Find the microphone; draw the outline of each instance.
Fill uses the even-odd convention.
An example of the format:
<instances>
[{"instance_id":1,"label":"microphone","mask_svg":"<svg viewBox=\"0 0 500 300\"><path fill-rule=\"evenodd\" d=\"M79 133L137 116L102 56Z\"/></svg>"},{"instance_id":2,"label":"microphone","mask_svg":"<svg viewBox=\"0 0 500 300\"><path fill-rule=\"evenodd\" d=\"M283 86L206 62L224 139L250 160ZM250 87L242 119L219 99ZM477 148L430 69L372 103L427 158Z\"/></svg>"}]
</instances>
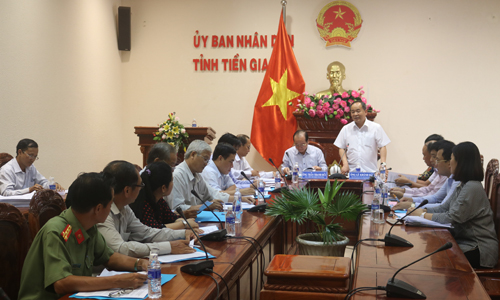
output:
<instances>
[{"instance_id":1,"label":"microphone","mask_svg":"<svg viewBox=\"0 0 500 300\"><path fill-rule=\"evenodd\" d=\"M263 203L264 204L259 204L247 210L250 212L254 212L265 211L267 207L267 203ZM250 181L251 185L259 192L264 200L264 202L266 202L264 195L261 192L254 184L254 183ZM249 180L245 173L242 171L241 170L241 174L245 179Z\"/></svg>"},{"instance_id":2,"label":"microphone","mask_svg":"<svg viewBox=\"0 0 500 300\"><path fill-rule=\"evenodd\" d=\"M452 247L452 242L448 242L442 246L438 249L431 253L405 266L401 268L394 274L392 278L388 280L386 287L387 297L405 298L416 299L426 299L426 295L422 292L416 288L409 284L400 280L394 278L399 272L408 267L434 254L450 248Z\"/></svg>"},{"instance_id":3,"label":"microphone","mask_svg":"<svg viewBox=\"0 0 500 300\"><path fill-rule=\"evenodd\" d=\"M288 152L286 151L285 153L288 158L290 161L290 162L293 170L293 165L294 165L292 160L291 157L290 157ZM289 180L290 179L292 178L290 177L292 176L287 174L286 176L290 176ZM287 177L283 177L285 178Z\"/></svg>"},{"instance_id":4,"label":"microphone","mask_svg":"<svg viewBox=\"0 0 500 300\"><path fill-rule=\"evenodd\" d=\"M283 187L276 189L270 192L274 193L278 193L285 189L289 189L287 181L285 176L282 174L274 163L272 159L273 158L269 158L269 160L271 163L275 168L280 175L282 177L286 187Z\"/></svg>"},{"instance_id":5,"label":"microphone","mask_svg":"<svg viewBox=\"0 0 500 300\"><path fill-rule=\"evenodd\" d=\"M187 223L189 227L198 239L205 252L206 256L206 260L188 264L181 267L181 271L195 276L204 275L204 274L207 270L212 271L214 266L214 262L211 260L209 260L208 253L204 245L201 241L199 236L197 234L193 229L187 220L181 208L182 207L177 207L176 211Z\"/></svg>"},{"instance_id":6,"label":"microphone","mask_svg":"<svg viewBox=\"0 0 500 300\"><path fill-rule=\"evenodd\" d=\"M211 241L220 241L224 240L226 235L227 235L227 231L224 227L222 222L218 216L212 211L211 211L218 220L220 224L221 227L222 228L218 230L202 236L198 239L204 240ZM202 200L198 194L194 189L190 191L195 197L201 201L204 205L208 207L206 204L206 201Z\"/></svg>"},{"instance_id":7,"label":"microphone","mask_svg":"<svg viewBox=\"0 0 500 300\"><path fill-rule=\"evenodd\" d=\"M400 222L411 213L417 209L427 204L429 200L423 200L417 207L410 212L408 210L407 214L393 224L392 225L389 231L385 236L384 240L385 244L385 246L408 247L413 247L413 244L406 240L400 237L395 235L391 235L391 231L395 225L399 222Z\"/></svg>"}]
</instances>

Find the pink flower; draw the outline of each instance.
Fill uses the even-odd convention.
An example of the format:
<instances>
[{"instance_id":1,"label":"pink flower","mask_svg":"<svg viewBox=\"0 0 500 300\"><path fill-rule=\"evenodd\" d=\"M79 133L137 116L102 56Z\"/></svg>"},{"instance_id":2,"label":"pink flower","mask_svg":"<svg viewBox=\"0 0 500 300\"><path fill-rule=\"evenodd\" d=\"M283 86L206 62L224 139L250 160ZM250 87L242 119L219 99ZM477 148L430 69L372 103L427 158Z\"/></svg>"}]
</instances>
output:
<instances>
[{"instance_id":1,"label":"pink flower","mask_svg":"<svg viewBox=\"0 0 500 300\"><path fill-rule=\"evenodd\" d=\"M362 98L362 102L366 104L367 102L366 98L362 97L361 100Z\"/></svg>"},{"instance_id":2,"label":"pink flower","mask_svg":"<svg viewBox=\"0 0 500 300\"><path fill-rule=\"evenodd\" d=\"M361 93L361 95L365 94L365 92L363 90L359 93Z\"/></svg>"},{"instance_id":3,"label":"pink flower","mask_svg":"<svg viewBox=\"0 0 500 300\"><path fill-rule=\"evenodd\" d=\"M299 109L297 109L293 112L299 112Z\"/></svg>"},{"instance_id":4,"label":"pink flower","mask_svg":"<svg viewBox=\"0 0 500 300\"><path fill-rule=\"evenodd\" d=\"M321 100L319 100L318 105L322 105L323 103L323 101Z\"/></svg>"},{"instance_id":5,"label":"pink flower","mask_svg":"<svg viewBox=\"0 0 500 300\"><path fill-rule=\"evenodd\" d=\"M329 115L333 114L334 110L333 108L328 108L328 113Z\"/></svg>"},{"instance_id":6,"label":"pink flower","mask_svg":"<svg viewBox=\"0 0 500 300\"><path fill-rule=\"evenodd\" d=\"M325 102L323 105L324 108L329 108L330 107L330 103L329 102Z\"/></svg>"},{"instance_id":7,"label":"pink flower","mask_svg":"<svg viewBox=\"0 0 500 300\"><path fill-rule=\"evenodd\" d=\"M369 104L367 104L367 108L373 107Z\"/></svg>"},{"instance_id":8,"label":"pink flower","mask_svg":"<svg viewBox=\"0 0 500 300\"><path fill-rule=\"evenodd\" d=\"M338 111L337 109L338 115L343 116L344 115L344 111L342 109L338 109Z\"/></svg>"},{"instance_id":9,"label":"pink flower","mask_svg":"<svg viewBox=\"0 0 500 300\"><path fill-rule=\"evenodd\" d=\"M347 92L343 92L345 93L342 93L342 98L349 98L349 94Z\"/></svg>"},{"instance_id":10,"label":"pink flower","mask_svg":"<svg viewBox=\"0 0 500 300\"><path fill-rule=\"evenodd\" d=\"M340 101L340 105L345 108L347 106L347 102L345 101Z\"/></svg>"},{"instance_id":11,"label":"pink flower","mask_svg":"<svg viewBox=\"0 0 500 300\"><path fill-rule=\"evenodd\" d=\"M310 111L308 112L311 117L315 117L316 113L315 111L311 109L312 110L308 110Z\"/></svg>"},{"instance_id":12,"label":"pink flower","mask_svg":"<svg viewBox=\"0 0 500 300\"><path fill-rule=\"evenodd\" d=\"M308 95L308 94L307 90L305 93L304 91L304 95Z\"/></svg>"},{"instance_id":13,"label":"pink flower","mask_svg":"<svg viewBox=\"0 0 500 300\"><path fill-rule=\"evenodd\" d=\"M356 91L354 91L356 90L352 91L351 95L355 98L359 97L360 94Z\"/></svg>"},{"instance_id":14,"label":"pink flower","mask_svg":"<svg viewBox=\"0 0 500 300\"><path fill-rule=\"evenodd\" d=\"M299 103L301 103L301 100L299 99L296 101Z\"/></svg>"},{"instance_id":15,"label":"pink flower","mask_svg":"<svg viewBox=\"0 0 500 300\"><path fill-rule=\"evenodd\" d=\"M181 133L185 133L186 131L183 127L181 130Z\"/></svg>"},{"instance_id":16,"label":"pink flower","mask_svg":"<svg viewBox=\"0 0 500 300\"><path fill-rule=\"evenodd\" d=\"M320 103L318 106L317 104L316 110L320 111L320 109L321 111L323 107Z\"/></svg>"},{"instance_id":17,"label":"pink flower","mask_svg":"<svg viewBox=\"0 0 500 300\"><path fill-rule=\"evenodd\" d=\"M336 115L335 116L336 119L340 119L342 117L338 114Z\"/></svg>"},{"instance_id":18,"label":"pink flower","mask_svg":"<svg viewBox=\"0 0 500 300\"><path fill-rule=\"evenodd\" d=\"M306 105L311 102L310 98L309 97L305 97L304 102Z\"/></svg>"},{"instance_id":19,"label":"pink flower","mask_svg":"<svg viewBox=\"0 0 500 300\"><path fill-rule=\"evenodd\" d=\"M335 104L331 107L336 110L339 109L339 105L337 104Z\"/></svg>"},{"instance_id":20,"label":"pink flower","mask_svg":"<svg viewBox=\"0 0 500 300\"><path fill-rule=\"evenodd\" d=\"M324 116L323 110L322 112L321 110L317 112L317 116L320 118L323 118Z\"/></svg>"},{"instance_id":21,"label":"pink flower","mask_svg":"<svg viewBox=\"0 0 500 300\"><path fill-rule=\"evenodd\" d=\"M339 94L338 93L334 93L333 96L338 96Z\"/></svg>"},{"instance_id":22,"label":"pink flower","mask_svg":"<svg viewBox=\"0 0 500 300\"><path fill-rule=\"evenodd\" d=\"M347 114L350 110L350 108L349 107L345 107L344 110Z\"/></svg>"},{"instance_id":23,"label":"pink flower","mask_svg":"<svg viewBox=\"0 0 500 300\"><path fill-rule=\"evenodd\" d=\"M381 111L379 110L375 110L375 112L379 113Z\"/></svg>"},{"instance_id":24,"label":"pink flower","mask_svg":"<svg viewBox=\"0 0 500 300\"><path fill-rule=\"evenodd\" d=\"M345 119L341 119L340 122L344 125L348 123L349 122Z\"/></svg>"},{"instance_id":25,"label":"pink flower","mask_svg":"<svg viewBox=\"0 0 500 300\"><path fill-rule=\"evenodd\" d=\"M363 88L363 86L359 86L361 87L357 90L362 90Z\"/></svg>"}]
</instances>

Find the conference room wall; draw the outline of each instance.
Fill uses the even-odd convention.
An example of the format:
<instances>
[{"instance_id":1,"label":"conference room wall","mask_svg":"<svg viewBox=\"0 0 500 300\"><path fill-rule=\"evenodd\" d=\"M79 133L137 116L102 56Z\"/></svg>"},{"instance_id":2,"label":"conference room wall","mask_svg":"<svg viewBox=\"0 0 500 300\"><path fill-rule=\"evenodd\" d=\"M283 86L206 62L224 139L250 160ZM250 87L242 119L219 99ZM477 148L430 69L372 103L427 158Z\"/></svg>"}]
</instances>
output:
<instances>
[{"instance_id":1,"label":"conference room wall","mask_svg":"<svg viewBox=\"0 0 500 300\"><path fill-rule=\"evenodd\" d=\"M14 0L16 1L0 1L0 152L7 152L15 156L15 146L21 138L32 138L39 143L39 159L35 164L38 170L47 177L52 176L67 188L80 172L99 171L112 159L125 158L122 149L123 142L121 80L121 58L117 49L115 16L119 1L86 0L64 1L42 1Z\"/></svg>"},{"instance_id":2,"label":"conference room wall","mask_svg":"<svg viewBox=\"0 0 500 300\"><path fill-rule=\"evenodd\" d=\"M272 35L277 31L280 8L279 1L190 1L104 1L100 0L50 1L0 1L0 67L0 105L1 119L0 152L14 153L19 138L30 137L39 142L41 159L35 165L45 176L55 176L66 188L81 171L99 171L111 159L125 159L140 164L141 156L133 127L138 125L149 126L161 123L169 112L175 111L186 125L195 117L200 125L212 126L220 135L225 132L250 133L254 104L265 74L261 72L194 71L193 60L203 54L205 58L231 58L237 53L243 58L269 58L272 48L194 48L193 37L198 29L202 35ZM316 31L315 20L319 12L329 1L306 1L288 0L287 29L295 38L294 50L309 92L326 89L325 68L331 61L338 60L347 66L346 88L365 87L369 101L382 112L377 118L393 141L389 146L389 165L398 170L416 173L424 168L420 158L421 142L430 133L439 133L456 142L470 140L477 144L487 161L498 154L499 144L494 132L498 125L499 101L494 89L499 81L499 21L500 1L488 1L352 1L358 8L365 23L351 48L326 47ZM116 32L116 10L119 5L132 6L132 52L117 51ZM270 168L253 149L248 158L255 168Z\"/></svg>"},{"instance_id":3,"label":"conference room wall","mask_svg":"<svg viewBox=\"0 0 500 300\"><path fill-rule=\"evenodd\" d=\"M326 48L318 33L315 22L319 12L329 1L309 0L305 1L289 0L287 7L287 32L294 35L294 51L309 93L329 88L325 77L326 67L332 61L339 60L347 67L347 76L343 86L352 90L364 85L369 102L382 111L376 119L384 128L392 141L388 148L388 163L394 170L415 173L421 172L426 167L420 157L423 141L430 133L438 133L455 142L470 140L478 145L487 162L492 157L500 158L499 143L494 130L498 128L500 106L495 88L499 82L500 24L500 1L475 1L457 0L437 1L361 0L351 1L359 10L363 19L363 27L351 48L339 47ZM212 126L220 137L225 132L250 134L254 105L265 73L248 71L225 72L220 65L218 71L195 71L193 59L203 58L231 58L238 53L241 58L269 58L272 50L270 46L266 48L211 48L209 38L207 48L193 46L193 39L198 29L200 35L265 35L276 35L281 7L279 1L258 0L250 1L199 0L179 1L125 1L123 5L132 6L132 50L122 65L123 85L124 115L128 116L123 125L123 148L128 158L139 163L141 156L132 127L139 125L155 125L163 121L169 112L175 111L183 124L189 124L194 117L200 126ZM270 170L269 166L253 148L247 159L256 168Z\"/></svg>"}]
</instances>

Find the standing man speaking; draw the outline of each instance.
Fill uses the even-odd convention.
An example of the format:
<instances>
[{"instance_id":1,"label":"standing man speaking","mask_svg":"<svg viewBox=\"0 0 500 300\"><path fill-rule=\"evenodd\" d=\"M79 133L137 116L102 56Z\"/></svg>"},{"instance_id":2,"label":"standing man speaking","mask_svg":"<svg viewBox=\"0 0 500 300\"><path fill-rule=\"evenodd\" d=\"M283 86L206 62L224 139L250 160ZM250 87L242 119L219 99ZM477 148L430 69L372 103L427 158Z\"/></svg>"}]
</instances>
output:
<instances>
[{"instance_id":1,"label":"standing man speaking","mask_svg":"<svg viewBox=\"0 0 500 300\"><path fill-rule=\"evenodd\" d=\"M342 173L346 174L351 170L360 167L363 172L375 172L378 170L377 165L377 153L380 148L380 156L381 164L385 165L387 153L386 145L390 143L390 140L383 129L380 125L366 119L367 112L365 103L361 101L356 101L351 104L351 116L354 121L344 126L333 144L339 148L339 154L342 159Z\"/></svg>"}]
</instances>

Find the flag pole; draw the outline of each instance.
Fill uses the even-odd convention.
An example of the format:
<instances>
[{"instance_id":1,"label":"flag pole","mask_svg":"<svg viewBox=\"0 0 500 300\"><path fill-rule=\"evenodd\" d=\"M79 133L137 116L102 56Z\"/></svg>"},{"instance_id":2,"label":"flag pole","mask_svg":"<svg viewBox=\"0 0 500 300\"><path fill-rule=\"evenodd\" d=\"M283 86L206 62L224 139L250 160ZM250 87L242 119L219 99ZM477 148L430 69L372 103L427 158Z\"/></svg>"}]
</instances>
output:
<instances>
[{"instance_id":1,"label":"flag pole","mask_svg":"<svg viewBox=\"0 0 500 300\"><path fill-rule=\"evenodd\" d=\"M286 28L286 7L287 3L286 0L282 0L281 2L282 6L283 20L285 26Z\"/></svg>"}]
</instances>

